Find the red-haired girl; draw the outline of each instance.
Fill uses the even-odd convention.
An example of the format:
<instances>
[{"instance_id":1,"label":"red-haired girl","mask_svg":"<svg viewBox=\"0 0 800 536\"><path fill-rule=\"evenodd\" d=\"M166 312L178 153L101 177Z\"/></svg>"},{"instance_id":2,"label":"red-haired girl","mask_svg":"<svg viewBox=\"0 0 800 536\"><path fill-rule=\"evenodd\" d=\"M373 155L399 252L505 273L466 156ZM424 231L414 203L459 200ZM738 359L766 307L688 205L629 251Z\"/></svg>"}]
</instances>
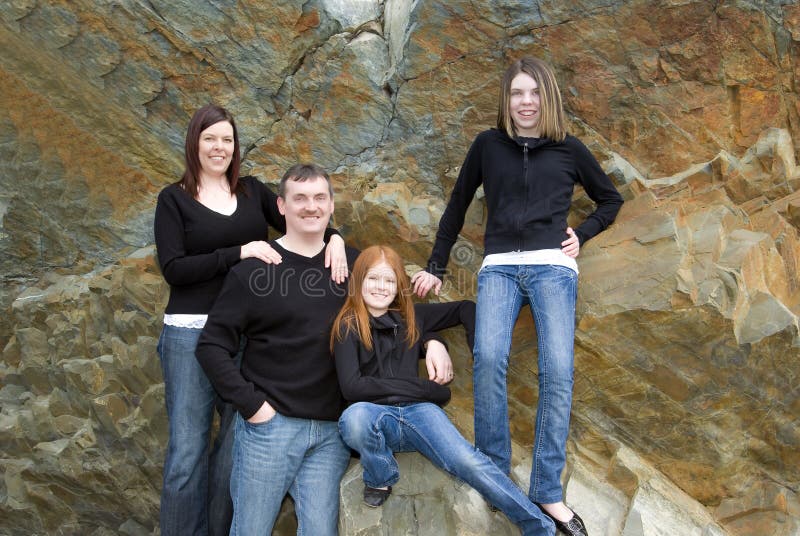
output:
<instances>
[{"instance_id":1,"label":"red-haired girl","mask_svg":"<svg viewBox=\"0 0 800 536\"><path fill-rule=\"evenodd\" d=\"M350 405L340 418L339 427L344 442L360 453L365 484L364 499L368 506L378 507L389 497L392 485L399 480L398 466L393 453L418 451L439 467L472 486L520 527L525 535L552 535L555 526L490 459L465 440L440 407L450 399L450 390L445 386L418 376L418 363L421 353L421 335L460 324L464 325L470 346L474 329L475 305L470 301L413 305L411 298L410 282L398 253L386 246L374 246L364 250L355 262L349 284L349 295L333 326L331 340L341 391Z\"/></svg>"}]
</instances>

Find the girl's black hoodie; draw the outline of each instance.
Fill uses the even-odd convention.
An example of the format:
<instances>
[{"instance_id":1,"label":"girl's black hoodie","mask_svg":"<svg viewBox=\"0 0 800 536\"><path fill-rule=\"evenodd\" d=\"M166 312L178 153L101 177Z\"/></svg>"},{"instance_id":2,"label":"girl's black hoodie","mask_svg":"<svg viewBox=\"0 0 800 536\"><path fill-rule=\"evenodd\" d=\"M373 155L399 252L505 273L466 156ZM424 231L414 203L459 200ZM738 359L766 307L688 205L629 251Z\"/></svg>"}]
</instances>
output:
<instances>
[{"instance_id":1,"label":"girl's black hoodie","mask_svg":"<svg viewBox=\"0 0 800 536\"><path fill-rule=\"evenodd\" d=\"M432 402L443 406L450 398L450 389L418 375L418 363L423 354L420 341L431 339L426 334L460 324L464 324L469 348L473 347L475 322L475 303L471 301L459 301L447 303L415 304L416 323L421 338L409 348L406 340L406 323L397 311L390 311L377 318L370 316L370 323L373 346L369 351L361 342L357 332L348 332L334 347L334 356L339 384L345 400L350 403L364 401L387 405L414 402Z\"/></svg>"},{"instance_id":2,"label":"girl's black hoodie","mask_svg":"<svg viewBox=\"0 0 800 536\"><path fill-rule=\"evenodd\" d=\"M567 237L567 218L575 184L581 184L588 195L597 204L596 209L575 230L581 245L612 224L624 200L589 150L576 138L569 135L561 143L545 138L511 138L503 131L492 129L479 134L468 151L447 206L440 221L435 243L426 271L442 278L451 250L463 225L466 212L478 187L483 185L488 213L484 240L485 254L558 248Z\"/></svg>"}]
</instances>

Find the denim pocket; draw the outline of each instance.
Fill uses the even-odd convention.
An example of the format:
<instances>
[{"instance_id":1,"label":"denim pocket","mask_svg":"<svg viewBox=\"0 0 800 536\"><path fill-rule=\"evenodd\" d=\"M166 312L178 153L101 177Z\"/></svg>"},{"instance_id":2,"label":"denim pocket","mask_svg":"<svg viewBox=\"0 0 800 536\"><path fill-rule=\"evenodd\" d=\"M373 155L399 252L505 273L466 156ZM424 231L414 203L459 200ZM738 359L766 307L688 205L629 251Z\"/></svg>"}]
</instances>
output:
<instances>
[{"instance_id":1,"label":"denim pocket","mask_svg":"<svg viewBox=\"0 0 800 536\"><path fill-rule=\"evenodd\" d=\"M266 420L256 423L252 423L246 419L243 419L244 423L247 428L260 429L266 428L270 424L274 422L279 415L280 414L276 412L273 416Z\"/></svg>"},{"instance_id":2,"label":"denim pocket","mask_svg":"<svg viewBox=\"0 0 800 536\"><path fill-rule=\"evenodd\" d=\"M572 269L566 266L555 264L545 265L554 271L558 273L568 277L577 279L578 274Z\"/></svg>"},{"instance_id":3,"label":"denim pocket","mask_svg":"<svg viewBox=\"0 0 800 536\"><path fill-rule=\"evenodd\" d=\"M560 296L566 298L574 304L577 292L578 274L573 270L568 267L560 265L541 265L539 266L533 266L530 277L523 284L533 296L537 295L548 298Z\"/></svg>"},{"instance_id":4,"label":"denim pocket","mask_svg":"<svg viewBox=\"0 0 800 536\"><path fill-rule=\"evenodd\" d=\"M513 265L493 264L482 266L481 267L478 272L479 281L482 279L492 275L509 278L514 278L517 270L517 267Z\"/></svg>"}]
</instances>

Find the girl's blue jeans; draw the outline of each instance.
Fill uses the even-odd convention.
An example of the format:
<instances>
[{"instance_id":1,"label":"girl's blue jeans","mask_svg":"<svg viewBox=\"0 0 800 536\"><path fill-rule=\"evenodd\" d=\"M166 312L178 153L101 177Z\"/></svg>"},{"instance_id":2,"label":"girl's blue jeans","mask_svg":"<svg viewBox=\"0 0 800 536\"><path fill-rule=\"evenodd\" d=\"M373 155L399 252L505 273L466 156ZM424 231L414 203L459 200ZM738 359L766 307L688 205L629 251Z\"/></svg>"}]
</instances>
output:
<instances>
[{"instance_id":1,"label":"girl's blue jeans","mask_svg":"<svg viewBox=\"0 0 800 536\"><path fill-rule=\"evenodd\" d=\"M535 323L538 345L539 394L535 426L529 496L530 500L537 503L554 503L564 499L560 479L565 464L573 385L575 310L578 276L572 269L556 265L497 265L483 267L478 276L477 314L474 353L474 400L475 438L477 448L489 456L506 475L510 472L511 446L507 394L507 372L513 329L521 309L525 305L529 306Z\"/></svg>"},{"instance_id":2,"label":"girl's blue jeans","mask_svg":"<svg viewBox=\"0 0 800 536\"><path fill-rule=\"evenodd\" d=\"M419 403L395 406L374 404L369 402L357 402L346 409L339 421L339 429L345 443L360 453L364 480L367 486L378 488L395 484L399 478L398 465L393 453L418 451L435 465L470 485L483 495L485 499L502 511L521 528L525 536L551 536L555 530L554 525L488 457L465 440L440 407L432 403Z\"/></svg>"}]
</instances>

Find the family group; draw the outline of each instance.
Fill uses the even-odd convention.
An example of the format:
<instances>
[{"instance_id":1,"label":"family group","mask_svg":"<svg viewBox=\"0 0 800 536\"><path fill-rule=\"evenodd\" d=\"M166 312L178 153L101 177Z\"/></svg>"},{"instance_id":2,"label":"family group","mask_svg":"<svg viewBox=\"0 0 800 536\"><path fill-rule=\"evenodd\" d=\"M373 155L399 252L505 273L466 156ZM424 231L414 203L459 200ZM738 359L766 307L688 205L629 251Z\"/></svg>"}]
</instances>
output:
<instances>
[{"instance_id":1,"label":"family group","mask_svg":"<svg viewBox=\"0 0 800 536\"><path fill-rule=\"evenodd\" d=\"M502 78L496 126L478 134L469 149L441 219L427 267L409 278L402 258L389 245L374 245L358 252L330 224L335 196L328 171L314 164L297 164L285 171L276 193L255 177L239 175L241 160L237 125L229 112L214 104L199 108L191 119L185 141L185 172L180 180L164 188L158 197L154 225L159 266L171 290L158 347L164 379L169 438L163 473L160 518L162 535L270 535L286 493L294 499L299 534L322 536L338 533L340 481L353 455L361 457L366 505L381 508L400 478L395 453L415 451L477 490L492 508L501 511L527 535L587 535L583 519L565 504L560 476L565 466L573 386L573 347L578 276L577 257L584 244L612 224L624 201L587 147L567 131L561 95L551 66L528 56L511 63ZM525 494L511 478L511 447L506 380L514 323L526 304L533 315L538 341L538 396L529 491ZM485 255L477 277L477 300L417 304L414 299L440 293L451 252L478 187L482 185L486 203ZM455 370L439 330L462 325L473 357L475 444L466 440L444 412ZM567 222L575 185L580 185L596 206L574 230ZM215 412L220 416L215 444L210 445ZM424 358L428 376L418 374Z\"/></svg>"}]
</instances>

